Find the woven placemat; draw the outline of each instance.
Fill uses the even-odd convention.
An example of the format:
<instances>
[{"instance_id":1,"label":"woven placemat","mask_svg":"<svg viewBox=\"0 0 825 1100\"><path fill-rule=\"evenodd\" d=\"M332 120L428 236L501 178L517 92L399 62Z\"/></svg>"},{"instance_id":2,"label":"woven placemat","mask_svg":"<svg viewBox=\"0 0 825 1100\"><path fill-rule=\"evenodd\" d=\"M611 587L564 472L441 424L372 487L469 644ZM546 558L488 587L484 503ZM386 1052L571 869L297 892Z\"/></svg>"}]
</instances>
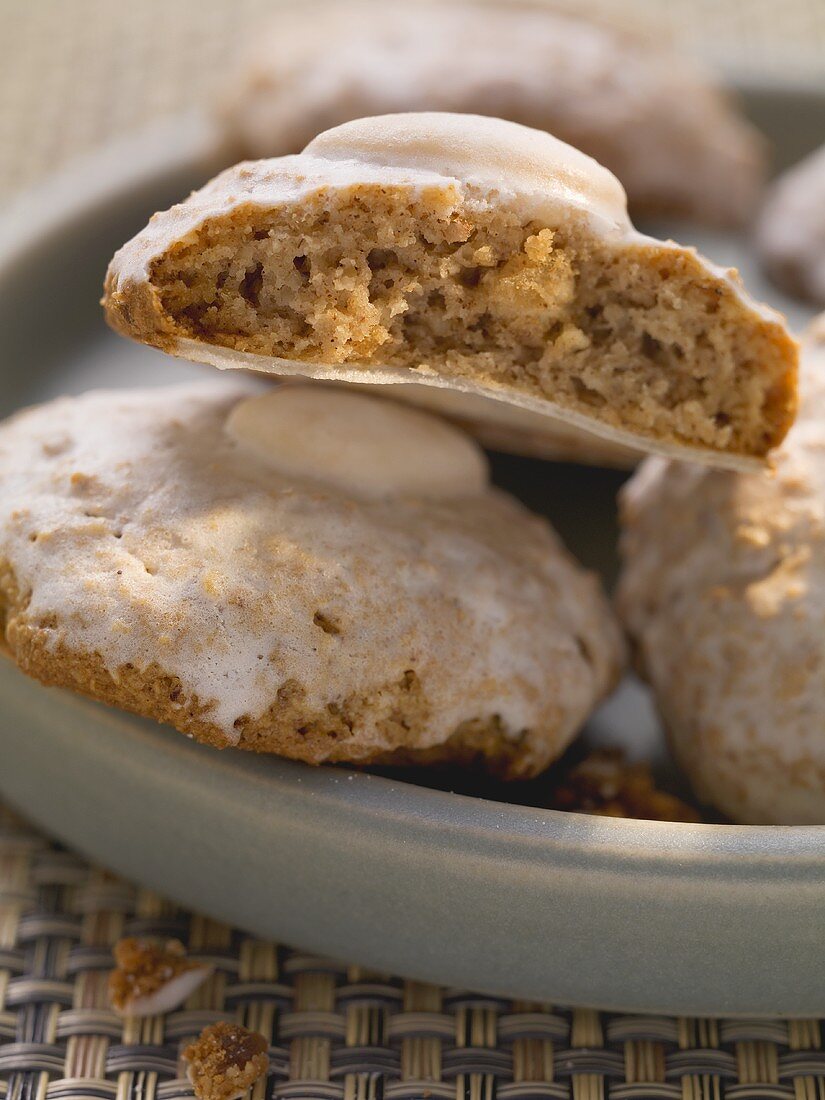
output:
<instances>
[{"instance_id":1,"label":"woven placemat","mask_svg":"<svg viewBox=\"0 0 825 1100\"><path fill-rule=\"evenodd\" d=\"M394 1100L530 1100L534 1098L712 1100L825 1099L825 1058L820 1021L721 1020L628 1016L494 999L365 972L280 948L179 908L64 851L0 808L0 1098L11 1100L171 1100L192 1095L181 1071L180 1050L206 1023L233 1018L268 1036L271 1046L271 1076L254 1090L255 1098ZM0 197L30 184L74 155L168 113L207 102L224 61L274 0L0 0ZM669 36L733 72L756 77L825 80L825 1L814 0L589 0L590 10L640 20L655 18ZM215 975L178 1013L124 1024L108 1008L106 986L112 944L125 934L175 936L215 968Z\"/></svg>"},{"instance_id":2,"label":"woven placemat","mask_svg":"<svg viewBox=\"0 0 825 1100\"><path fill-rule=\"evenodd\" d=\"M290 951L184 910L145 889L135 887L51 843L8 812L0 809L0 1096L10 1100L174 1100L192 1095L180 1058L181 1048L208 1023L235 1019L270 1041L270 1073L252 1092L253 1100L426 1100L824 1100L825 1061L820 1020L720 1020L622 1015L486 997L387 976ZM214 974L180 1010L165 1016L123 1022L107 1006L107 981L112 945L123 935L176 937L186 944L192 957L214 966Z\"/></svg>"}]
</instances>

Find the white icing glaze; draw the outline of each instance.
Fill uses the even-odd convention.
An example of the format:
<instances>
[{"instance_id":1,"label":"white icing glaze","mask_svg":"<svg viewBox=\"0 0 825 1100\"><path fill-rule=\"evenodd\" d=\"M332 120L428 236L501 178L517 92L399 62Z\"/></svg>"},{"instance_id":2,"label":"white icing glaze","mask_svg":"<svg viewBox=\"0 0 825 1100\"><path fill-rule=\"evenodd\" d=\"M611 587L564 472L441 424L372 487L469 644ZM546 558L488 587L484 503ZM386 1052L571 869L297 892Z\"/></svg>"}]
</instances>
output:
<instances>
[{"instance_id":1,"label":"white icing glaze","mask_svg":"<svg viewBox=\"0 0 825 1100\"><path fill-rule=\"evenodd\" d=\"M468 392L410 383L391 390L394 398L456 421L486 447L511 453L554 460L588 463L630 469L644 456L644 452L549 418L546 414L474 392ZM383 387L377 384L358 382L360 388L381 394Z\"/></svg>"},{"instance_id":2,"label":"white icing glaze","mask_svg":"<svg viewBox=\"0 0 825 1100\"><path fill-rule=\"evenodd\" d=\"M21 590L31 594L23 618L32 624L55 621L44 644L99 654L113 674L127 663L142 671L153 665L179 678L186 697L197 696L230 744L238 742L237 718L264 714L288 680L305 685L307 710L321 712L330 702L363 697L375 700L362 719L360 745L383 745L381 690L413 668L430 707L425 745L440 744L464 719L498 714L507 736L532 728L549 729L559 745L566 744L609 683L622 647L596 581L573 564L548 526L497 489L456 500L358 500L349 494L260 469L225 431L226 416L238 401L262 391L263 383L240 378L149 390L97 392L23 412L0 427L0 558L10 564ZM313 618L318 611L342 625L340 635L326 634Z\"/></svg>"},{"instance_id":3,"label":"white icing glaze","mask_svg":"<svg viewBox=\"0 0 825 1100\"><path fill-rule=\"evenodd\" d=\"M628 230L630 226L624 190L616 177L590 157L544 131L486 116L420 112L387 115L350 121L317 136L304 151L333 161L354 162L373 168L382 166L449 176L520 211L525 218L558 219L566 207L585 213L593 224L606 229Z\"/></svg>"},{"instance_id":4,"label":"white icing glaze","mask_svg":"<svg viewBox=\"0 0 825 1100\"><path fill-rule=\"evenodd\" d=\"M593 232L619 236L632 233L621 185L606 169L570 146L542 132L499 120L476 116L423 113L380 117L347 124L318 136L302 154L239 164L223 172L181 203L153 216L146 227L114 255L110 268L117 285L146 280L150 263L173 242L197 230L204 222L245 205L276 209L298 204L320 191L374 185L408 189L413 195L428 187L440 188L452 195L454 203L511 206L525 218L544 219L557 226L573 216L588 220ZM386 158L381 156L381 141L389 142Z\"/></svg>"},{"instance_id":5,"label":"white icing glaze","mask_svg":"<svg viewBox=\"0 0 825 1100\"><path fill-rule=\"evenodd\" d=\"M284 476L321 482L358 497L377 498L407 495L435 499L469 496L483 492L488 482L487 463L481 450L470 438L438 418L394 402L360 393L321 387L286 385L244 400L234 407L226 423L227 433L255 456Z\"/></svg>"}]
</instances>

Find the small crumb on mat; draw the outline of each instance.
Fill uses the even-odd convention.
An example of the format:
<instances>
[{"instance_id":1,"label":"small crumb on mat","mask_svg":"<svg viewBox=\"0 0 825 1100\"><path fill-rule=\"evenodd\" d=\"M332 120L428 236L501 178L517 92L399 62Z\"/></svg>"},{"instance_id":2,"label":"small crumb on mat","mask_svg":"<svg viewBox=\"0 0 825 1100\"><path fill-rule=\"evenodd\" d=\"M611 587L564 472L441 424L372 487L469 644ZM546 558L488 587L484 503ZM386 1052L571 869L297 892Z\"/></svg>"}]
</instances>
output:
<instances>
[{"instance_id":1,"label":"small crumb on mat","mask_svg":"<svg viewBox=\"0 0 825 1100\"><path fill-rule=\"evenodd\" d=\"M115 1010L124 1015L144 1016L170 1011L179 1006L210 973L210 968L189 960L180 941L173 939L162 943L130 937L119 940L113 950L117 968L109 975L109 997Z\"/></svg>"},{"instance_id":2,"label":"small crumb on mat","mask_svg":"<svg viewBox=\"0 0 825 1100\"><path fill-rule=\"evenodd\" d=\"M183 1058L189 1063L188 1077L199 1100L232 1100L243 1095L257 1080L266 1074L269 1065L268 1044L264 1037L236 1023L219 1022L205 1028L196 1040L184 1049Z\"/></svg>"}]
</instances>

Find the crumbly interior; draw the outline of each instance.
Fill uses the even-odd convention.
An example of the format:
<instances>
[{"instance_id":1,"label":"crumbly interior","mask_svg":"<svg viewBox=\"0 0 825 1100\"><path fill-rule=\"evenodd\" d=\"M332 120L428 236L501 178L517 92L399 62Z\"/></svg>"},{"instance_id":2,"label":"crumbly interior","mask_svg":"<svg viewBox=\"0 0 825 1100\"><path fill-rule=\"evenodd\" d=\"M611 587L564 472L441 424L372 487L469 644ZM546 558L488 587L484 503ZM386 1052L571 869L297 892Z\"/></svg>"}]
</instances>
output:
<instances>
[{"instance_id":1,"label":"crumbly interior","mask_svg":"<svg viewBox=\"0 0 825 1100\"><path fill-rule=\"evenodd\" d=\"M249 205L207 222L152 263L150 277L171 328L177 334L244 351L320 363L433 369L444 375L506 386L654 438L692 443L719 450L762 455L781 439L793 415L793 367L786 333L773 322L755 317L726 282L713 274L692 252L648 242L610 241L574 221L557 230L522 221L513 211L481 203L458 205L435 187L415 195L387 188L358 188L275 209Z\"/></svg>"}]
</instances>

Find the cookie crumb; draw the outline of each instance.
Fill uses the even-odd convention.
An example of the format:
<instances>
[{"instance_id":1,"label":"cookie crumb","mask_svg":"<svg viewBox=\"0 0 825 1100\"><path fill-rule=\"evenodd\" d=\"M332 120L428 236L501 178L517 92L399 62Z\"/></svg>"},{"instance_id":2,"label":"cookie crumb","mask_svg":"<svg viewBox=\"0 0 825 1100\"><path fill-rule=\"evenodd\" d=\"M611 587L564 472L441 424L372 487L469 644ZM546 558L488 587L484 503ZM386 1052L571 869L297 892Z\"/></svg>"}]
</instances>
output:
<instances>
[{"instance_id":1,"label":"cookie crumb","mask_svg":"<svg viewBox=\"0 0 825 1100\"><path fill-rule=\"evenodd\" d=\"M616 748L596 749L567 773L552 794L551 806L556 809L604 816L680 822L699 822L703 819L698 812L676 797L656 788L648 763L628 763L623 750Z\"/></svg>"},{"instance_id":2,"label":"cookie crumb","mask_svg":"<svg viewBox=\"0 0 825 1100\"><path fill-rule=\"evenodd\" d=\"M195 1041L184 1048L183 1057L189 1064L187 1075L199 1100L232 1100L243 1095L257 1080L266 1074L269 1065L268 1044L265 1037L238 1024L222 1021L206 1027Z\"/></svg>"},{"instance_id":3,"label":"cookie crumb","mask_svg":"<svg viewBox=\"0 0 825 1100\"><path fill-rule=\"evenodd\" d=\"M141 1016L170 1011L179 1006L208 975L211 970L186 958L184 945L174 938L163 943L149 940L129 937L119 940L113 950L116 967L109 975L109 994L111 1003L115 1010L124 1015Z\"/></svg>"}]
</instances>

